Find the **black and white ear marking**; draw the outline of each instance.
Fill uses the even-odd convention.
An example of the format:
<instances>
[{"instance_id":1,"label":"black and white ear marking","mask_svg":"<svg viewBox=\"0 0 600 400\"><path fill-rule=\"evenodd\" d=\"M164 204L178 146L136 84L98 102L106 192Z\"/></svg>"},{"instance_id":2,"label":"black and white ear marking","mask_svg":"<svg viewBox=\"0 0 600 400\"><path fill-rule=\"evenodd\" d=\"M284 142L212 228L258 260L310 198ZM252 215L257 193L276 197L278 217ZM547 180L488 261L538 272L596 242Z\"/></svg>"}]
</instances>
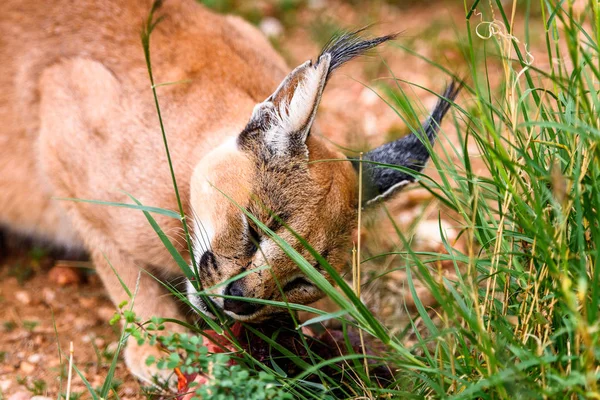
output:
<instances>
[{"instance_id":1,"label":"black and white ear marking","mask_svg":"<svg viewBox=\"0 0 600 400\"><path fill-rule=\"evenodd\" d=\"M423 142L424 137L412 133L400 139L383 145L365 154L364 160L401 166L419 172L423 169L430 156L427 148ZM371 164L363 163L363 183L364 187L363 206L367 206L374 203L388 198L399 191L407 185L415 181L415 177L405 172L399 170ZM458 82L453 81L446 89L431 114L422 127L422 131L429 141L433 145L442 120L462 87Z\"/></svg>"},{"instance_id":2,"label":"black and white ear marking","mask_svg":"<svg viewBox=\"0 0 600 400\"><path fill-rule=\"evenodd\" d=\"M315 117L322 93L325 85L331 59L329 55L323 55L314 66L310 60L297 68L282 82L277 90L264 102L256 106L251 120L259 118L266 122L264 133L264 142L275 155L289 155L290 151L304 145Z\"/></svg>"},{"instance_id":3,"label":"black and white ear marking","mask_svg":"<svg viewBox=\"0 0 600 400\"><path fill-rule=\"evenodd\" d=\"M390 35L372 39L364 39L360 37L361 30L355 32L343 34L333 38L325 47L319 56L316 62L308 61L296 68L288 75L271 96L256 106L248 125L241 135L239 140L259 139L269 149L271 154L281 156L288 156L294 154L307 154L305 143L313 123L323 90L332 72L346 62L372 48L388 40L393 39L396 35ZM261 131L262 135L256 135L257 130Z\"/></svg>"}]
</instances>

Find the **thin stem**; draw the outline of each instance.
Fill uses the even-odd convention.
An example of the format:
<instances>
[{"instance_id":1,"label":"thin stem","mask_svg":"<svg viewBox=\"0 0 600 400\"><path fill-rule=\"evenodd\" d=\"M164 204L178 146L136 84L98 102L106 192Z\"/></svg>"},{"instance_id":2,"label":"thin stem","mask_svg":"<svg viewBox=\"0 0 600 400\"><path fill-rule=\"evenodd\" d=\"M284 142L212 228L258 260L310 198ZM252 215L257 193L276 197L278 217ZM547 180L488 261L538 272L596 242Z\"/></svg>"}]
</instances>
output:
<instances>
[{"instance_id":1,"label":"thin stem","mask_svg":"<svg viewBox=\"0 0 600 400\"><path fill-rule=\"evenodd\" d=\"M160 85L155 85L152 68L150 53L150 37L153 30L161 20L161 17L154 22L154 13L160 4L160 1L155 1L152 7L142 34L142 42L144 50L146 64L148 72L157 113L158 117L164 145L176 198L180 217L190 256L191 261L196 279L191 282L195 289L199 290L198 271L197 264L193 252L193 248L188 226L179 191L167 139L156 89Z\"/></svg>"}]
</instances>

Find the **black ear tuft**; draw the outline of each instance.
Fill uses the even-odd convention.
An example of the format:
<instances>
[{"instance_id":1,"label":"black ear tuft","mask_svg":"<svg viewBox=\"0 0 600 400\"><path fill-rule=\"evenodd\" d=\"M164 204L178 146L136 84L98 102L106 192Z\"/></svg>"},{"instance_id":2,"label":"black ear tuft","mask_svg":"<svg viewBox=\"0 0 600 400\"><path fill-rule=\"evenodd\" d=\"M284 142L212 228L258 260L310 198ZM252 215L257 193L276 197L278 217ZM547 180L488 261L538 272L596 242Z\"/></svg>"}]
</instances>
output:
<instances>
[{"instance_id":1,"label":"black ear tuft","mask_svg":"<svg viewBox=\"0 0 600 400\"><path fill-rule=\"evenodd\" d=\"M423 169L430 156L427 148L421 140L425 139L412 133L400 139L383 145L365 154L364 159L380 163L396 165L419 172ZM414 176L397 169L363 163L363 182L364 188L363 205L368 205L379 200L385 199L415 180ZM462 87L463 86L454 80L446 89L429 117L422 127L422 131L432 145L434 142L442 120Z\"/></svg>"},{"instance_id":2,"label":"black ear tuft","mask_svg":"<svg viewBox=\"0 0 600 400\"><path fill-rule=\"evenodd\" d=\"M316 62L311 60L307 61L292 71L266 100L256 106L246 128L238 138L238 142L249 148L253 138L256 145L266 145L271 155L283 156L300 155L306 157L308 152L305 142L310 132L323 91L330 74L344 63L362 54L368 50L397 36L391 35L370 39L363 39L360 35L365 29L361 29L354 32L341 34L331 39L320 54Z\"/></svg>"},{"instance_id":3,"label":"black ear tuft","mask_svg":"<svg viewBox=\"0 0 600 400\"><path fill-rule=\"evenodd\" d=\"M319 56L319 60L327 53L331 58L327 79L333 71L352 59L361 55L367 51L383 43L396 38L398 34L394 34L368 39L361 37L361 34L368 28L362 28L353 32L345 32L332 37L324 47Z\"/></svg>"}]
</instances>

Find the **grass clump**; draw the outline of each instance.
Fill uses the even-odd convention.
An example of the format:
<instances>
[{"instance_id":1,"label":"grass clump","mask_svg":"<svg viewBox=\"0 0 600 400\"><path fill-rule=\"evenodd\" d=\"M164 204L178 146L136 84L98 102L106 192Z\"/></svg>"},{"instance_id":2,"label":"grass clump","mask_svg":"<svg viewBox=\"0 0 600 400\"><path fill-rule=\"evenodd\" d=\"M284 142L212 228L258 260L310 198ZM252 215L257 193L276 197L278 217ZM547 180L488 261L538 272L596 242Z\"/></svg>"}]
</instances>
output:
<instances>
[{"instance_id":1,"label":"grass clump","mask_svg":"<svg viewBox=\"0 0 600 400\"><path fill-rule=\"evenodd\" d=\"M463 253L447 245L447 258L455 264L455 278L441 277L428 265L443 255L406 253L407 263L416 265L414 272L429 288L439 304L440 326L433 324L425 308L417 307L426 327L413 351L421 352L430 369L416 372L415 389L424 395L459 398L598 398L598 291L598 201L600 193L598 147L598 20L598 4L591 1L586 11L576 15L572 2L542 2L542 24L546 35L548 68L542 67L512 33L515 2L505 8L497 1L488 16L474 23L467 19L466 55L471 67L470 108L460 111L467 126L458 124L460 147L449 148L453 152L452 163L435 155L432 160L441 175L441 182L421 181L438 200L460 217L466 249ZM490 89L490 75L480 65L487 65L493 57L500 62L503 79L498 89ZM476 159L469 154L470 143L476 144L481 156ZM476 51L476 41L485 40L482 52ZM473 162L479 163L483 173L475 173Z\"/></svg>"}]
</instances>

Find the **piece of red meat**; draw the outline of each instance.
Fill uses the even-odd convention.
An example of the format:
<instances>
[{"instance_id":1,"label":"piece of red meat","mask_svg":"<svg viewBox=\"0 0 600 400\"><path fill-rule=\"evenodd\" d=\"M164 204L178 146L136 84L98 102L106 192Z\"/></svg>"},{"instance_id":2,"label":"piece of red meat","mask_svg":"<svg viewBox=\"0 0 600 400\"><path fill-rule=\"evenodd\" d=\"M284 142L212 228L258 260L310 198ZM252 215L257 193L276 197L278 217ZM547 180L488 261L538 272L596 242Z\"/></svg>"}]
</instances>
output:
<instances>
[{"instance_id":1,"label":"piece of red meat","mask_svg":"<svg viewBox=\"0 0 600 400\"><path fill-rule=\"evenodd\" d=\"M274 340L277 344L305 362L312 363L309 352L325 360L351 353L347 347L346 340L346 334L353 353L363 354L359 333L349 330L345 333L341 330L322 328L322 332L318 334L311 329L305 328L300 332L294 328L292 319L266 321L259 325L251 325L238 322L234 323L230 330L244 350L257 360L270 366L271 359L276 359L278 366L290 376L303 372L302 368L297 365L293 358L280 352L263 339L261 335ZM234 352L235 349L226 335L219 335L211 330L204 331L204 344L208 349L210 353ZM205 384L209 381L210 377L194 375L189 376L176 371L178 378L178 386L179 400L188 400L192 395L184 395L189 389L189 383L195 381L200 384ZM377 365L374 361L369 360L370 376L383 384L392 380L393 374L388 366ZM364 335L366 355L376 356L382 354L384 350L383 344L368 338ZM339 375L340 382L343 378L336 368L327 367L322 371L333 378Z\"/></svg>"}]
</instances>

